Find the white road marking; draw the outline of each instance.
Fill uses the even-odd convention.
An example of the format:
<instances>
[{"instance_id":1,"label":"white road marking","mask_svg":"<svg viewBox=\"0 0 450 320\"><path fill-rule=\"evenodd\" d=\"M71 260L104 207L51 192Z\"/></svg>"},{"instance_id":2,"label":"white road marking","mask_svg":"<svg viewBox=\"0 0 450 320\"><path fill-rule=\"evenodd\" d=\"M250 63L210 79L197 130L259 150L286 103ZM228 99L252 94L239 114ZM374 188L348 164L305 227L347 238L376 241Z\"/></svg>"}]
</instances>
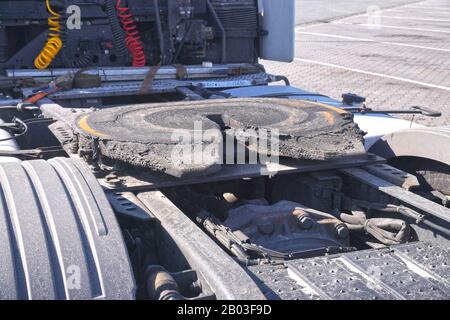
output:
<instances>
[{"instance_id":1,"label":"white road marking","mask_svg":"<svg viewBox=\"0 0 450 320\"><path fill-rule=\"evenodd\" d=\"M424 18L418 17L409 17L382 15L377 14L376 17L383 18L387 18L405 20L416 20L420 21L441 22L446 22L446 23L450 21L450 14L446 14L446 12L439 12L444 14L445 16L444 17L440 16L439 18L445 18L449 17L449 19ZM340 22L354 18L365 17L370 17L371 15L367 13L360 13L362 14L358 14L342 18L332 22L335 23L340 23ZM380 9L380 12L383 11L387 12L392 10L396 10L399 8L394 8L390 9ZM403 13L403 11L399 12L396 13ZM413 13L416 14L418 13Z\"/></svg>"},{"instance_id":2,"label":"white road marking","mask_svg":"<svg viewBox=\"0 0 450 320\"><path fill-rule=\"evenodd\" d=\"M352 23L346 22L334 21L333 24L342 24L358 26L365 26L375 28L384 28L399 29L406 30L423 31L428 32L443 33L450 34L450 29L449 31L445 30L432 29L424 28L404 27L398 26L383 25L377 24L370 24Z\"/></svg>"},{"instance_id":3,"label":"white road marking","mask_svg":"<svg viewBox=\"0 0 450 320\"><path fill-rule=\"evenodd\" d=\"M423 86L431 88L439 89L447 91L450 91L450 87L448 87L427 83L414 80L400 77L393 76L385 74L367 71L359 69L351 68L339 65L322 62L313 60L300 58L297 57L293 59L296 61L325 66L353 72L358 73L379 77L384 78L396 80Z\"/></svg>"},{"instance_id":4,"label":"white road marking","mask_svg":"<svg viewBox=\"0 0 450 320\"><path fill-rule=\"evenodd\" d=\"M439 7L423 6L405 6L402 8L413 9L420 9L433 10L440 11L442 10L447 11L447 8L449 7L443 7L445 6Z\"/></svg>"},{"instance_id":5,"label":"white road marking","mask_svg":"<svg viewBox=\"0 0 450 320\"><path fill-rule=\"evenodd\" d=\"M371 39L354 37L329 34L313 32L309 32L301 31L297 30L296 33L300 34L304 34L318 36L334 38L340 39L351 40L366 42L380 43L381 44L400 46L416 48L430 50L446 52L450 52L450 49L438 48L423 46L403 43L384 41L379 41Z\"/></svg>"},{"instance_id":6,"label":"white road marking","mask_svg":"<svg viewBox=\"0 0 450 320\"><path fill-rule=\"evenodd\" d=\"M301 29L305 29L313 27L321 26L325 24L323 22L319 22L317 23L304 24L296 25L295 29L296 31Z\"/></svg>"},{"instance_id":7,"label":"white road marking","mask_svg":"<svg viewBox=\"0 0 450 320\"><path fill-rule=\"evenodd\" d=\"M446 23L450 22L450 16L449 19L434 19L428 18L410 17L391 16L380 15L376 15L378 16L376 17L393 19L408 20L414 20L423 21L442 22L446 22ZM369 17L368 13L363 16Z\"/></svg>"},{"instance_id":8,"label":"white road marking","mask_svg":"<svg viewBox=\"0 0 450 320\"><path fill-rule=\"evenodd\" d=\"M403 7L398 7L383 9L381 10L387 11L391 11L404 10L404 9L408 10L412 10L416 11L415 9L434 11L440 11L438 12L445 11L450 11L450 10L447 6L447 8L432 8L429 6L418 7L414 8L415 7L401 6Z\"/></svg>"},{"instance_id":9,"label":"white road marking","mask_svg":"<svg viewBox=\"0 0 450 320\"><path fill-rule=\"evenodd\" d=\"M415 7L420 8L427 7L425 8L431 7L433 8L448 7L448 4L446 3L432 3L426 2L422 3L423 2L419 3L411 3L403 5L402 7Z\"/></svg>"},{"instance_id":10,"label":"white road marking","mask_svg":"<svg viewBox=\"0 0 450 320\"><path fill-rule=\"evenodd\" d=\"M396 10L409 9L406 4L402 6L390 8L386 8L382 9L380 8L379 12L386 12ZM346 17L343 17L339 20L345 20L353 18L361 17L365 16L369 16L370 15L366 12L358 14L357 14ZM440 9L439 12L445 14L446 12L442 9ZM446 20L443 22L447 22L450 20ZM429 7L422 7L424 9ZM422 10L419 12L422 13ZM379 16L377 13L377 17Z\"/></svg>"},{"instance_id":11,"label":"white road marking","mask_svg":"<svg viewBox=\"0 0 450 320\"><path fill-rule=\"evenodd\" d=\"M450 19L450 11L445 11L447 12L440 10L441 11L436 11L420 10L420 15L423 16L431 16L435 18L448 18L447 21L449 21ZM413 11L408 11L397 9L390 9L385 11L387 12L385 13L400 14L404 14L408 15L413 14L417 14L417 12Z\"/></svg>"}]
</instances>

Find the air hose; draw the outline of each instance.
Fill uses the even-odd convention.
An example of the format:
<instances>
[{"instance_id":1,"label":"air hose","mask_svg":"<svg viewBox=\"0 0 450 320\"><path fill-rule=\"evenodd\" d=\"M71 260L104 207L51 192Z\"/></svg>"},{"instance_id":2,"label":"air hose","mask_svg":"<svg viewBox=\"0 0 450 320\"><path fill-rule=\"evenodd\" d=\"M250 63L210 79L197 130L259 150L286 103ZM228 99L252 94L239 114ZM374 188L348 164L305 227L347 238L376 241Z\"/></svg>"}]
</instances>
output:
<instances>
[{"instance_id":1,"label":"air hose","mask_svg":"<svg viewBox=\"0 0 450 320\"><path fill-rule=\"evenodd\" d=\"M122 29L116 12L114 0L106 0L106 12L109 22L111 30L113 37L114 46L117 51L118 55L124 57L128 57L128 51L125 44L125 35L123 29Z\"/></svg>"},{"instance_id":2,"label":"air hose","mask_svg":"<svg viewBox=\"0 0 450 320\"><path fill-rule=\"evenodd\" d=\"M88 52L85 53L79 57L74 59L71 63L71 66L74 68L85 68L89 66L93 63L94 59L94 55L92 53Z\"/></svg>"},{"instance_id":3,"label":"air hose","mask_svg":"<svg viewBox=\"0 0 450 320\"><path fill-rule=\"evenodd\" d=\"M122 27L125 32L125 43L128 50L132 58L132 67L144 67L146 63L146 59L138 28L137 27L136 22L128 7L121 6L121 0L117 0L115 9L119 12L118 14Z\"/></svg>"},{"instance_id":4,"label":"air hose","mask_svg":"<svg viewBox=\"0 0 450 320\"><path fill-rule=\"evenodd\" d=\"M28 131L28 127L27 124L20 119L18 118L14 118L12 122L13 123L5 123L0 121L0 129L5 130L10 130L18 134L14 135L6 136L5 138L1 138L0 141L1 142L12 140L14 140L20 137L25 135Z\"/></svg>"},{"instance_id":5,"label":"air hose","mask_svg":"<svg viewBox=\"0 0 450 320\"><path fill-rule=\"evenodd\" d=\"M36 58L34 62L36 69L46 69L51 63L57 55L61 49L63 45L61 38L61 26L60 21L61 15L54 11L53 10L50 5L50 0L46 0L46 5L48 12L52 15L48 18L48 22L49 30L48 39L44 47L41 52Z\"/></svg>"},{"instance_id":6,"label":"air hose","mask_svg":"<svg viewBox=\"0 0 450 320\"><path fill-rule=\"evenodd\" d=\"M367 218L363 212L357 211L353 211L351 215L343 213L340 214L340 219L345 222L349 229L355 231L362 231L371 235L381 243L385 245L394 245L404 243L409 240L410 232L410 226L404 221L399 219L383 218Z\"/></svg>"}]
</instances>

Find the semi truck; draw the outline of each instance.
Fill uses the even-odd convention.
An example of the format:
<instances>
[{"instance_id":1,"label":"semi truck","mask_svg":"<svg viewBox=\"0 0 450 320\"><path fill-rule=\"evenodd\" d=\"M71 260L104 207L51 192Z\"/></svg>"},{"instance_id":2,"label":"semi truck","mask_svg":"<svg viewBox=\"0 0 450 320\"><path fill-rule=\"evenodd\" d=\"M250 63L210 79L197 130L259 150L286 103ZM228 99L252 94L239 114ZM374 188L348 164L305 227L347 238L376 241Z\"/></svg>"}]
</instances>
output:
<instances>
[{"instance_id":1,"label":"semi truck","mask_svg":"<svg viewBox=\"0 0 450 320\"><path fill-rule=\"evenodd\" d=\"M0 299L84 299L207 300L434 299L450 299L450 129L445 127L424 127L395 116L402 113L436 117L440 114L421 105L401 110L373 110L358 94L343 92L342 101L291 86L287 76L266 72L262 60L290 62L294 59L295 35L295 0L246 0L0 0Z\"/></svg>"}]
</instances>

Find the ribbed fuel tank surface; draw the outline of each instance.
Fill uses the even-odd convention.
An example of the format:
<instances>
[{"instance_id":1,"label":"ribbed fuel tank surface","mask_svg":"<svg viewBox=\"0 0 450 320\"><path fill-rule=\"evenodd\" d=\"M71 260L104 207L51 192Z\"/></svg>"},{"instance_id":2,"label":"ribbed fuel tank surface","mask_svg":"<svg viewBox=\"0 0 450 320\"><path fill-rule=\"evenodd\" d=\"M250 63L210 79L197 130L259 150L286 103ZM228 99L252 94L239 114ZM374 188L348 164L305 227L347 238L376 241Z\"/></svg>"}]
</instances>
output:
<instances>
[{"instance_id":1,"label":"ribbed fuel tank surface","mask_svg":"<svg viewBox=\"0 0 450 320\"><path fill-rule=\"evenodd\" d=\"M76 299L133 299L135 288L132 272L128 256L117 221L104 193L87 166L81 161L65 158L55 158L49 161L40 160L6 163L0 165L0 299L27 299L48 300L59 299L63 300Z\"/></svg>"}]
</instances>

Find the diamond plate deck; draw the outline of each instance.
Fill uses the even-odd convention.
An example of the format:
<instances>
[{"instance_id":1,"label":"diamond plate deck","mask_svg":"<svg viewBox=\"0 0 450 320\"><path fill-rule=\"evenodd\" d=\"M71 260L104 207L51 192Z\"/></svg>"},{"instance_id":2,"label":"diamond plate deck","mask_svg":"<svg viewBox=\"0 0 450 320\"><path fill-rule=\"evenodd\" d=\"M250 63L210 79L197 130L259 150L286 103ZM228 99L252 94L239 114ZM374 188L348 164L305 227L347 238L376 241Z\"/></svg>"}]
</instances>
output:
<instances>
[{"instance_id":1,"label":"diamond plate deck","mask_svg":"<svg viewBox=\"0 0 450 320\"><path fill-rule=\"evenodd\" d=\"M289 299L312 300L322 299L345 300L389 300L434 299L439 300L450 299L450 286L448 280L450 273L449 263L450 257L450 250L427 243L418 242L380 250L368 250L317 258L296 260L277 265L250 266L249 270L268 299Z\"/></svg>"}]
</instances>

